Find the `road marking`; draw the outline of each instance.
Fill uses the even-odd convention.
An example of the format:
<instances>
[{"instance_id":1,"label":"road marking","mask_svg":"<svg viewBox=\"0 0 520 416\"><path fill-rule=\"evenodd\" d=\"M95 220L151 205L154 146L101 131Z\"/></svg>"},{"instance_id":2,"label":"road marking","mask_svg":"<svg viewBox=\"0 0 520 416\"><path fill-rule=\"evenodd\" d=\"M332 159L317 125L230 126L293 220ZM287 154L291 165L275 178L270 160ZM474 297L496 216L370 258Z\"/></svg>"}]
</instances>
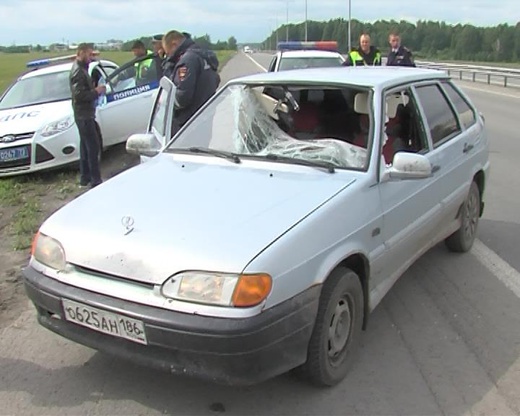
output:
<instances>
[{"instance_id":1,"label":"road marking","mask_svg":"<svg viewBox=\"0 0 520 416\"><path fill-rule=\"evenodd\" d=\"M520 272L519 272L492 250L479 240L476 239L472 248L472 252L480 263L485 266L488 270L511 290L516 296L520 298Z\"/></svg>"},{"instance_id":2,"label":"road marking","mask_svg":"<svg viewBox=\"0 0 520 416\"><path fill-rule=\"evenodd\" d=\"M260 64L253 58L248 54L245 54L245 56L249 59L262 70L265 72L267 72L267 69Z\"/></svg>"},{"instance_id":3,"label":"road marking","mask_svg":"<svg viewBox=\"0 0 520 416\"><path fill-rule=\"evenodd\" d=\"M501 96L509 97L511 98L520 99L520 97L519 95L515 95L504 93L494 91L485 89L478 88L474 87L466 86L461 85L462 88L486 93L493 94Z\"/></svg>"}]
</instances>

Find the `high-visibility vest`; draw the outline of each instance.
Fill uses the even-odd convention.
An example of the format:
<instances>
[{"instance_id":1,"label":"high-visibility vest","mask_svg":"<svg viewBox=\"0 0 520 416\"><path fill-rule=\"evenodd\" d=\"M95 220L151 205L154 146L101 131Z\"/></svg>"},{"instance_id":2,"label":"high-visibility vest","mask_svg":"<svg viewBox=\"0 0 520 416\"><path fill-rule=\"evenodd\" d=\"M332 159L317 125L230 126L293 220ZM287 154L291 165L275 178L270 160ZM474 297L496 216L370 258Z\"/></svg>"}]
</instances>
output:
<instances>
[{"instance_id":1,"label":"high-visibility vest","mask_svg":"<svg viewBox=\"0 0 520 416\"><path fill-rule=\"evenodd\" d=\"M366 66L368 65L361 54L360 54L358 50L354 50L349 53L349 55L352 65L352 66L356 66L357 62L361 61ZM380 52L376 52L372 65L376 65L376 64L381 62L381 54Z\"/></svg>"},{"instance_id":2,"label":"high-visibility vest","mask_svg":"<svg viewBox=\"0 0 520 416\"><path fill-rule=\"evenodd\" d=\"M134 65L136 73L136 78L143 78L142 74L142 70L143 68L150 69L153 63L153 59L149 58L139 62L136 62ZM153 54L153 52L149 50L146 51L147 55Z\"/></svg>"}]
</instances>

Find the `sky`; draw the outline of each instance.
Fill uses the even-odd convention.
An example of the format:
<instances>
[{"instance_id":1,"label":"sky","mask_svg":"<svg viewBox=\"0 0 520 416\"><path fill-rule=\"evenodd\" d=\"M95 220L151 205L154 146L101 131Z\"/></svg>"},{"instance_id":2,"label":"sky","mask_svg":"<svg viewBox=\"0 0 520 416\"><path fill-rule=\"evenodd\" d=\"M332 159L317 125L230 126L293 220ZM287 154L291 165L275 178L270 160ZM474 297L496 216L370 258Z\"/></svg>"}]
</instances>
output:
<instances>
[{"instance_id":1,"label":"sky","mask_svg":"<svg viewBox=\"0 0 520 416\"><path fill-rule=\"evenodd\" d=\"M299 23L305 21L305 6L307 2L307 19L322 21L340 17L348 18L349 0L143 0L0 0L0 45L47 44L59 42L76 43L84 41L93 42L103 42L109 39L130 40L136 38L165 32L172 29L186 31L197 37L208 33L213 41L226 40L232 35L241 43L262 41L279 25L287 22L287 10L289 23ZM369 22L381 19L407 20L414 23L418 20L440 20L449 23L469 23L479 26L491 26L503 23L514 25L520 20L520 11L517 0L378 0L350 0L351 18Z\"/></svg>"}]
</instances>

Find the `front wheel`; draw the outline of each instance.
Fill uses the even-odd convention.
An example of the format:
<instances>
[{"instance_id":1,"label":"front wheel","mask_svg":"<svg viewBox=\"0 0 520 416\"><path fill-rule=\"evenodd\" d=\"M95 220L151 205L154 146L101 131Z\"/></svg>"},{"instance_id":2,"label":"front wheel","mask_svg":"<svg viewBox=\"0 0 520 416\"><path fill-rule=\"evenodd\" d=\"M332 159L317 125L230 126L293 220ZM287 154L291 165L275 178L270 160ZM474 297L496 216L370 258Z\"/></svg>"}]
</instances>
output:
<instances>
[{"instance_id":1,"label":"front wheel","mask_svg":"<svg viewBox=\"0 0 520 416\"><path fill-rule=\"evenodd\" d=\"M478 186L475 182L472 182L469 193L463 205L461 213L461 225L459 229L445 240L446 245L450 251L459 252L466 252L470 250L475 239L480 215L480 192Z\"/></svg>"},{"instance_id":2,"label":"front wheel","mask_svg":"<svg viewBox=\"0 0 520 416\"><path fill-rule=\"evenodd\" d=\"M350 269L341 268L334 271L325 283L321 293L317 316L314 328L309 344L307 361L301 368L303 376L314 384L322 386L332 386L344 379L352 364L354 353L357 349L362 328L363 318L363 293L359 277Z\"/></svg>"}]
</instances>

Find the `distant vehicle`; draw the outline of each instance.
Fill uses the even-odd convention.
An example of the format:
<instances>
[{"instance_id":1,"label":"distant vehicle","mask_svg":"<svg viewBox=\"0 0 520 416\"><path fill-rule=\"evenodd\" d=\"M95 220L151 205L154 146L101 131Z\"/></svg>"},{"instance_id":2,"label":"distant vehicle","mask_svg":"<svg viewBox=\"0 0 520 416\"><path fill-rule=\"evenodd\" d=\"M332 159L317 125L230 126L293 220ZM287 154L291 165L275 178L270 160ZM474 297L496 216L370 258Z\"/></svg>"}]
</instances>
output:
<instances>
[{"instance_id":1,"label":"distant vehicle","mask_svg":"<svg viewBox=\"0 0 520 416\"><path fill-rule=\"evenodd\" d=\"M4 93L0 98L0 177L18 175L62 166L79 160L79 135L74 121L69 83L69 74L76 55L67 55L62 57L43 59L27 62L30 71L20 76ZM150 112L159 84L156 68L150 68L147 79L136 79L135 64L152 57L146 56L131 61L120 67L116 63L106 60L96 60L90 64L89 71L94 81L106 80L107 94L100 101L96 111L96 119L100 128L103 149L126 140L130 134L146 130Z\"/></svg>"},{"instance_id":2,"label":"distant vehicle","mask_svg":"<svg viewBox=\"0 0 520 416\"><path fill-rule=\"evenodd\" d=\"M277 46L278 51L274 56L268 68L268 72L276 72L285 70L324 67L335 67L340 66L345 62L345 58L338 52L338 45L336 41L325 41L307 42L293 41L291 42L279 42Z\"/></svg>"},{"instance_id":3,"label":"distant vehicle","mask_svg":"<svg viewBox=\"0 0 520 416\"><path fill-rule=\"evenodd\" d=\"M24 272L25 289L36 307L39 324L71 340L126 359L173 373L229 384L253 384L301 366L300 374L315 384L329 386L339 383L348 373L370 315L399 278L426 250L443 240L451 251L466 252L471 248L477 232L489 171L489 144L484 120L472 103L444 72L417 68L323 68L258 74L228 81L171 140L168 133L175 103L175 85L164 76L153 109L149 132L130 136L126 150L152 158L90 190L51 215L42 225L33 242L31 260ZM375 353L393 355L385 344ZM83 220L95 211L95 221Z\"/></svg>"},{"instance_id":4,"label":"distant vehicle","mask_svg":"<svg viewBox=\"0 0 520 416\"><path fill-rule=\"evenodd\" d=\"M244 48L244 52L249 54L253 53L253 51L249 46L245 46Z\"/></svg>"}]
</instances>

